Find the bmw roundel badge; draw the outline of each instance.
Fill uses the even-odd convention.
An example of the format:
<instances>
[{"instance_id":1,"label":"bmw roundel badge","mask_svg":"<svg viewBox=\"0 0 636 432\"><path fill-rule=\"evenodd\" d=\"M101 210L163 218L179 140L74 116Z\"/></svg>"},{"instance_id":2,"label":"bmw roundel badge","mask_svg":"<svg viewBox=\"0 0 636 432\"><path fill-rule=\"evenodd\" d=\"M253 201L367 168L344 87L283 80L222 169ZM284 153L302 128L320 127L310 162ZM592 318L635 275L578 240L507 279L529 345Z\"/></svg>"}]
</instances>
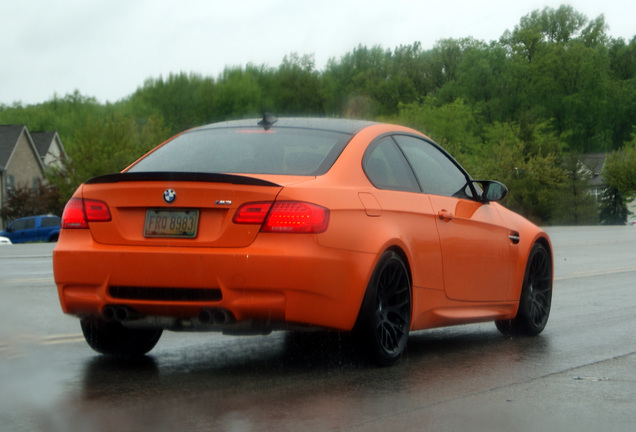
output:
<instances>
[{"instance_id":1,"label":"bmw roundel badge","mask_svg":"<svg viewBox=\"0 0 636 432\"><path fill-rule=\"evenodd\" d=\"M163 197L164 201L169 204L173 203L176 199L176 192L172 189L166 189L164 192Z\"/></svg>"}]
</instances>

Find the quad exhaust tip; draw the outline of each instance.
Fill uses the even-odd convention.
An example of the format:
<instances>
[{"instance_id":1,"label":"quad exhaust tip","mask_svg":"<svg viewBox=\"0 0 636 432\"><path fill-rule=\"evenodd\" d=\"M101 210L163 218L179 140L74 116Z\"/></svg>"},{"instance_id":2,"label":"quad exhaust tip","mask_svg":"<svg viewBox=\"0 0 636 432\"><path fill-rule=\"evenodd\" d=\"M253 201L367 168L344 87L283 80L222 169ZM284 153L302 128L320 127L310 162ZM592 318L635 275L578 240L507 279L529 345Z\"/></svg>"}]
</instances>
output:
<instances>
[{"instance_id":1,"label":"quad exhaust tip","mask_svg":"<svg viewBox=\"0 0 636 432\"><path fill-rule=\"evenodd\" d=\"M134 320L139 319L144 316L132 308L125 306L105 306L102 311L102 316L105 321L113 321L122 322Z\"/></svg>"},{"instance_id":2,"label":"quad exhaust tip","mask_svg":"<svg viewBox=\"0 0 636 432\"><path fill-rule=\"evenodd\" d=\"M216 308L218 309L203 309L199 314L198 319L200 323L205 324L219 325L228 324L234 322L234 318L230 312L224 309Z\"/></svg>"},{"instance_id":3,"label":"quad exhaust tip","mask_svg":"<svg viewBox=\"0 0 636 432\"><path fill-rule=\"evenodd\" d=\"M127 322L141 319L145 316L129 306L109 305L103 308L101 314L103 319L108 322ZM235 323L235 318L231 312L225 309L220 308L202 309L197 317L200 324L209 325L223 325Z\"/></svg>"}]
</instances>

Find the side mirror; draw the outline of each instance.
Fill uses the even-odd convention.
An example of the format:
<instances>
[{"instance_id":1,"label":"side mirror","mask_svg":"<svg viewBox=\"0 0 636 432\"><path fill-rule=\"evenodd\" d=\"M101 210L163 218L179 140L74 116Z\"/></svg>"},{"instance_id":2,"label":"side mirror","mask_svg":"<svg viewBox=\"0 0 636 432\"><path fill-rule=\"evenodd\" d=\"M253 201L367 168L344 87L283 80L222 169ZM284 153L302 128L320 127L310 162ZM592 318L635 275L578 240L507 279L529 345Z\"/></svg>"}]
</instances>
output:
<instances>
[{"instance_id":1,"label":"side mirror","mask_svg":"<svg viewBox=\"0 0 636 432\"><path fill-rule=\"evenodd\" d=\"M12 232L13 230L11 226L8 226L5 231L8 233Z\"/></svg>"},{"instance_id":2,"label":"side mirror","mask_svg":"<svg viewBox=\"0 0 636 432\"><path fill-rule=\"evenodd\" d=\"M495 181L474 181L473 183L478 191L481 190L480 201L484 203L500 201L504 199L507 195L508 191L507 187L503 184L499 182Z\"/></svg>"}]
</instances>

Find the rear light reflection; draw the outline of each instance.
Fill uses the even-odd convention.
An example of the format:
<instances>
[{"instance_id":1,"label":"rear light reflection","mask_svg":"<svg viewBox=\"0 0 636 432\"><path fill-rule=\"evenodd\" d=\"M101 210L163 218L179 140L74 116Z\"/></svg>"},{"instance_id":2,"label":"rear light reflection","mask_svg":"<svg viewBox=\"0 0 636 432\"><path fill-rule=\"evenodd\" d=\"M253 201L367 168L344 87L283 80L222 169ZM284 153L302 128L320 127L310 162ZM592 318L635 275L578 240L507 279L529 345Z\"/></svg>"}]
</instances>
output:
<instances>
[{"instance_id":1,"label":"rear light reflection","mask_svg":"<svg viewBox=\"0 0 636 432\"><path fill-rule=\"evenodd\" d=\"M88 222L111 221L111 214L105 202L94 200L85 200L81 198L71 198L65 207L62 217L61 229L88 229Z\"/></svg>"},{"instance_id":2,"label":"rear light reflection","mask_svg":"<svg viewBox=\"0 0 636 432\"><path fill-rule=\"evenodd\" d=\"M234 222L242 224L262 224L261 232L294 233L320 233L326 231L329 221L329 210L323 207L309 203L294 201L278 201L273 203L265 203L261 202L245 204L238 209L234 217Z\"/></svg>"}]
</instances>

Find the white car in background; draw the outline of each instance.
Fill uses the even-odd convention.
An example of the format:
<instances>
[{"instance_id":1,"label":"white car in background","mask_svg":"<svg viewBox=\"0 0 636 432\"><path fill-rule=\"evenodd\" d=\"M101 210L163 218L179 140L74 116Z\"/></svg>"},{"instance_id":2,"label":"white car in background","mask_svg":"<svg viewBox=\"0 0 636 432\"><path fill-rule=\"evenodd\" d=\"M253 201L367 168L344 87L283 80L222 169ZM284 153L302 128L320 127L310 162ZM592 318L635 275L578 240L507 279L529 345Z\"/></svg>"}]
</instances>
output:
<instances>
[{"instance_id":1,"label":"white car in background","mask_svg":"<svg viewBox=\"0 0 636 432\"><path fill-rule=\"evenodd\" d=\"M0 245L11 244L13 243L7 237L1 236L0 237Z\"/></svg>"}]
</instances>

